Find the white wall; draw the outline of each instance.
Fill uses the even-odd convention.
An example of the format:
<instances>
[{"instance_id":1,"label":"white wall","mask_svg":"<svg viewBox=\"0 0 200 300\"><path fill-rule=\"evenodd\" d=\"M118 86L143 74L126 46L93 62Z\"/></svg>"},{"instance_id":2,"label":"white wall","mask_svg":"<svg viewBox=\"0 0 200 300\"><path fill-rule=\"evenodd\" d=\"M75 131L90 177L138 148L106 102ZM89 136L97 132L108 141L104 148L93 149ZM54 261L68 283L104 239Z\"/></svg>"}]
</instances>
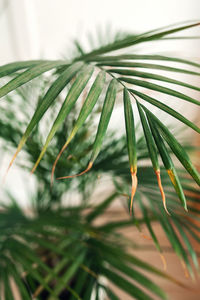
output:
<instances>
[{"instance_id":1,"label":"white wall","mask_svg":"<svg viewBox=\"0 0 200 300\"><path fill-rule=\"evenodd\" d=\"M38 0L0 0L0 30L1 34L0 45L1 49L0 60L1 63L19 59L28 59L37 58L41 56L54 59L65 52L65 48L70 39L77 38L84 40L88 32L95 32L97 27L105 28L109 24L115 30L121 30L133 32L139 32L187 20L200 19L200 0L137 0L126 0L122 1L116 0ZM199 54L197 48L194 44L189 42L183 51L188 52L188 48L194 53ZM1 7L5 7L4 11ZM177 49L177 47L172 48Z\"/></svg>"}]
</instances>

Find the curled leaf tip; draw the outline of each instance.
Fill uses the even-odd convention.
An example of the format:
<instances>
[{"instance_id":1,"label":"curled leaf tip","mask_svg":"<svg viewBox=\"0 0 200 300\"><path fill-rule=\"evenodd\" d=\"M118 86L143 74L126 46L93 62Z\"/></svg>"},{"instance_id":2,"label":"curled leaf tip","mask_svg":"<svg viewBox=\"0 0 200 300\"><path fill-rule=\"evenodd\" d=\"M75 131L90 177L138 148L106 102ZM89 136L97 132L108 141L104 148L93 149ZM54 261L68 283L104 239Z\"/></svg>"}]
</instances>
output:
<instances>
[{"instance_id":1,"label":"curled leaf tip","mask_svg":"<svg viewBox=\"0 0 200 300\"><path fill-rule=\"evenodd\" d=\"M13 156L11 160L7 169L8 172L10 168L14 162L19 152L18 149Z\"/></svg>"},{"instance_id":2,"label":"curled leaf tip","mask_svg":"<svg viewBox=\"0 0 200 300\"><path fill-rule=\"evenodd\" d=\"M157 178L158 184L162 198L164 208L167 213L167 214L171 216L171 215L168 210L166 204L166 200L164 191L162 185L161 181L160 170L156 170L155 173Z\"/></svg>"},{"instance_id":3,"label":"curled leaf tip","mask_svg":"<svg viewBox=\"0 0 200 300\"><path fill-rule=\"evenodd\" d=\"M163 266L164 271L168 270L167 269L167 265L165 257L163 254L159 253L160 255L160 256Z\"/></svg>"},{"instance_id":4,"label":"curled leaf tip","mask_svg":"<svg viewBox=\"0 0 200 300\"><path fill-rule=\"evenodd\" d=\"M81 173L68 176L59 177L56 179L60 179L58 180L63 179L73 178L76 177L81 176L86 173L92 168L93 164L93 162L89 162L89 163L86 169L83 171Z\"/></svg>"},{"instance_id":5,"label":"curled leaf tip","mask_svg":"<svg viewBox=\"0 0 200 300\"><path fill-rule=\"evenodd\" d=\"M64 145L57 156L52 168L51 177L51 187L53 185L53 181L55 169L59 159L60 159L61 156L63 152L66 148L68 145L68 143L65 143Z\"/></svg>"},{"instance_id":6,"label":"curled leaf tip","mask_svg":"<svg viewBox=\"0 0 200 300\"><path fill-rule=\"evenodd\" d=\"M131 168L132 187L131 190L131 195L130 210L130 214L132 214L133 204L134 195L135 195L137 187L138 180L137 179L136 171L133 171Z\"/></svg>"},{"instance_id":7,"label":"curled leaf tip","mask_svg":"<svg viewBox=\"0 0 200 300\"><path fill-rule=\"evenodd\" d=\"M32 174L35 172L36 168L36 166L34 166L31 171L31 175Z\"/></svg>"}]
</instances>

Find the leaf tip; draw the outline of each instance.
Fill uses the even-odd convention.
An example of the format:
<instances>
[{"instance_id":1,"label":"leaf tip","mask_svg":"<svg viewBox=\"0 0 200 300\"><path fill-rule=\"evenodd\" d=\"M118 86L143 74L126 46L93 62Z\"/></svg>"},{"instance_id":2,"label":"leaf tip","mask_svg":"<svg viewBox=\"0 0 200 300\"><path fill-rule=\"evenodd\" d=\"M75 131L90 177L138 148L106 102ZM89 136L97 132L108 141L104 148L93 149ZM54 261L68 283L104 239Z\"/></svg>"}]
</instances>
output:
<instances>
[{"instance_id":1,"label":"leaf tip","mask_svg":"<svg viewBox=\"0 0 200 300\"><path fill-rule=\"evenodd\" d=\"M66 148L68 145L68 143L65 143L64 145L57 156L52 168L51 177L51 188L53 184L53 180L56 166L58 162L58 161L60 158L63 152Z\"/></svg>"},{"instance_id":2,"label":"leaf tip","mask_svg":"<svg viewBox=\"0 0 200 300\"><path fill-rule=\"evenodd\" d=\"M160 191L163 203L164 208L167 214L171 216L171 215L168 210L166 204L166 199L164 191L162 185L160 173L160 170L155 170L155 173L157 178L158 184Z\"/></svg>"},{"instance_id":3,"label":"leaf tip","mask_svg":"<svg viewBox=\"0 0 200 300\"><path fill-rule=\"evenodd\" d=\"M31 173L32 175L35 171L40 161L39 159L38 159L33 167L31 171Z\"/></svg>"},{"instance_id":4,"label":"leaf tip","mask_svg":"<svg viewBox=\"0 0 200 300\"><path fill-rule=\"evenodd\" d=\"M18 148L17 150L13 156L9 164L5 173L3 177L3 181L2 179L3 185L6 181L6 178L8 173L16 158L20 150Z\"/></svg>"},{"instance_id":5,"label":"leaf tip","mask_svg":"<svg viewBox=\"0 0 200 300\"><path fill-rule=\"evenodd\" d=\"M130 210L130 214L132 214L133 205L133 201L136 191L138 182L137 177L137 171L135 170L131 167L131 176L132 182L131 195Z\"/></svg>"},{"instance_id":6,"label":"leaf tip","mask_svg":"<svg viewBox=\"0 0 200 300\"><path fill-rule=\"evenodd\" d=\"M81 176L86 173L92 168L93 164L93 163L94 162L90 161L86 169L80 173L72 175L60 177L56 178L56 179L60 180L61 179L66 179L73 178Z\"/></svg>"}]
</instances>

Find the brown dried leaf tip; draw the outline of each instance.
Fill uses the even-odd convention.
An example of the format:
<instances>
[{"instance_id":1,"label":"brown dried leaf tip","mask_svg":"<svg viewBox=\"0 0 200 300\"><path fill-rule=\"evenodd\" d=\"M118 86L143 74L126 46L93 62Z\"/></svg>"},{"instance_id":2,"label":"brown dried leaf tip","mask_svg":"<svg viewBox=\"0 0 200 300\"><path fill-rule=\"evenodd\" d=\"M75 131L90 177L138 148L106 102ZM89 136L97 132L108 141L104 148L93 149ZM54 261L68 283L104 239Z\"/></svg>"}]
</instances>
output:
<instances>
[{"instance_id":1,"label":"brown dried leaf tip","mask_svg":"<svg viewBox=\"0 0 200 300\"><path fill-rule=\"evenodd\" d=\"M137 177L137 170L134 170L131 166L131 174L132 182L131 195L130 210L130 214L132 214L133 204L134 195L135 195L137 187L138 182Z\"/></svg>"},{"instance_id":2,"label":"brown dried leaf tip","mask_svg":"<svg viewBox=\"0 0 200 300\"><path fill-rule=\"evenodd\" d=\"M162 186L160 174L160 170L156 170L155 173L157 178L158 184L162 198L164 208L168 215L170 215L170 214L167 208L166 204L166 200L164 191Z\"/></svg>"}]
</instances>

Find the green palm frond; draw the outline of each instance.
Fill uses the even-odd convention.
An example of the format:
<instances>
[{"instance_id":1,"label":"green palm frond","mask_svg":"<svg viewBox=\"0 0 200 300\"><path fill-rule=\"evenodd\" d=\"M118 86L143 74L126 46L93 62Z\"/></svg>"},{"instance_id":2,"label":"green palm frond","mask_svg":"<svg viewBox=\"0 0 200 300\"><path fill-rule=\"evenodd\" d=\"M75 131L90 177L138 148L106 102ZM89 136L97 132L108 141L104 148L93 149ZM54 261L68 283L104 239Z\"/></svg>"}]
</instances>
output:
<instances>
[{"instance_id":1,"label":"green palm frond","mask_svg":"<svg viewBox=\"0 0 200 300\"><path fill-rule=\"evenodd\" d=\"M193 238L199 241L198 235L199 227L196 223L199 219L199 210L196 205L200 196L200 194L193 185L192 179L187 177L185 173L181 169L177 171L182 187L187 198L187 206L189 212L185 213L180 210L180 204L176 195L176 192L171 189L171 184L168 175L164 172L164 168L161 168L162 182L164 188L167 205L170 215L166 215L163 209L159 190L156 186L156 177L154 179L151 167L145 167L138 167L138 179L139 183L137 191L135 195L135 203L136 207L135 210L140 209L143 216L143 220L149 231L149 233L158 251L163 252L161 242L154 231L152 226L152 222L159 222L171 245L178 256L186 265L192 276L193 276L192 266L187 256L190 256L194 264L194 268L198 268L198 262L195 250L192 247L191 241ZM121 170L116 170L115 175L119 177L116 181L116 185L117 189L120 194L125 194L127 193L130 180L128 175L126 173L126 163L123 168L121 164ZM137 222L137 214L134 214L134 222Z\"/></svg>"},{"instance_id":2,"label":"green palm frond","mask_svg":"<svg viewBox=\"0 0 200 300\"><path fill-rule=\"evenodd\" d=\"M1 236L1 245L0 249L1 263L1 267L0 280L3 285L5 293L5 299L14 299L15 291L11 288L7 289L12 279L22 299L32 299L32 297L37 297L37 299L46 299L44 294L48 293L51 295L49 299L60 299L61 295L66 297L71 295L71 299L85 299L86 294L89 300L92 292L98 293L97 289L102 289L109 295L111 292L115 296L114 291L103 285L101 278L105 277L115 285L136 299L153 299L151 295L155 295L161 299L166 299L166 295L158 285L152 282L143 272L152 273L180 285L182 284L172 277L128 253L126 245L121 243L123 237L108 227L94 225L96 218L100 217L116 198L117 194L113 194L83 216L82 212L85 208L77 208L73 207L60 211L41 212L36 216L32 218L25 216L21 210L15 205L1 212L0 226ZM141 288L141 286L145 287L145 293Z\"/></svg>"},{"instance_id":3,"label":"green palm frond","mask_svg":"<svg viewBox=\"0 0 200 300\"><path fill-rule=\"evenodd\" d=\"M151 97L143 88L189 102L190 104L199 106L200 101L187 94L183 88L200 91L200 87L173 78L174 73L182 73L191 76L200 76L200 64L185 59L154 54L136 54L134 50L135 45L152 41L156 42L172 38L171 34L200 25L192 22L188 24L171 26L136 35L126 34L118 35L108 44L104 44L88 53L83 49L79 41L75 42L78 56L70 60L48 61L43 60L19 62L13 63L0 67L0 76L10 80L0 88L0 98L5 96L0 113L0 136L5 150L17 148L9 167L22 149L28 158L25 163L20 157L16 162L25 169L34 172L37 182L35 192L29 200L33 216L27 217L14 202L0 212L0 278L3 296L7 300L14 299L13 282L22 299L63 299L90 299L92 294L100 300L102 291L110 299L119 299L117 294L101 278L105 278L135 299L166 299L165 293L144 274L148 272L165 278L181 285L177 280L128 253L129 247L138 247L125 239L117 230L131 226L137 226L140 231L145 224L158 251L163 255L162 245L151 222L159 222L171 246L193 277L193 265L198 270L198 257L190 242L191 238L199 242L199 227L195 221L199 221L199 209L196 205L200 196L194 184L193 179L199 186L200 178L187 153L193 146L178 142L176 133L146 107L148 103L167 113L199 133L199 127L171 107L160 101L158 97ZM122 195L128 196L132 180L131 196L122 200L127 210L133 213L124 220L108 221L100 226L96 221L114 201ZM96 202L91 195L99 173L107 173L114 183L115 192L94 207L91 203ZM126 135L119 136L108 130L111 116L119 99L123 104ZM67 202L67 207L62 206L63 195L75 189L79 191L84 201L77 208ZM54 171L56 178L76 178L67 180L58 180L52 189L48 186L53 179ZM175 166L174 155L178 158L185 170ZM135 125L135 116L139 112L140 124ZM168 76L159 75L159 71L168 72ZM28 101L31 89L34 101ZM165 209L169 212L170 216L165 213L161 199L162 197ZM137 218L137 210L141 210L141 217ZM61 155L68 148L67 156ZM19 106L22 116L18 118ZM52 177L49 171L53 165ZM169 83L169 88L161 84ZM181 87L182 92L177 91L177 87ZM86 176L79 176L90 171ZM181 210L182 205L187 211ZM146 71L139 71L140 67Z\"/></svg>"},{"instance_id":4,"label":"green palm frond","mask_svg":"<svg viewBox=\"0 0 200 300\"><path fill-rule=\"evenodd\" d=\"M200 194L194 185L193 179L189 177L183 169L176 168L176 176L178 176L179 187L181 190L181 196L187 199L187 205L188 213L181 210L181 204L178 199L180 191L175 189L173 190L170 178L164 167L159 167L160 175L162 179L162 186L164 190L167 208L170 215L166 215L162 203L159 188L157 184L157 179L148 163L141 167L141 163L149 159L153 162L152 150L148 151L145 144L149 140L145 140L143 136L137 140L137 152L142 155L138 155L138 162L137 175L139 184L135 197L135 206L132 224L145 224L154 243L158 251L163 254L162 244L153 228L152 223L159 222L172 247L182 262L184 263L193 277L192 265L189 258L193 260L194 267L198 269L198 261L196 252L193 248L191 242L194 238L199 243L198 231L199 233L199 226L195 223L199 221L199 210L197 207L199 200ZM109 172L112 176L119 195L129 195L130 177L127 171L129 166L126 148L126 143L124 137L118 141L118 149L102 154L97 161L93 171L100 172ZM113 223L112 222L105 225L106 228L115 228L128 224L119 222ZM173 154L166 144L165 149L169 155ZM143 216L142 220L137 218L139 209ZM159 141L161 146L161 135Z\"/></svg>"},{"instance_id":5,"label":"green palm frond","mask_svg":"<svg viewBox=\"0 0 200 300\"><path fill-rule=\"evenodd\" d=\"M199 91L200 88L172 78L149 72L140 72L134 69L140 68L154 70L164 70L172 73L177 72L200 76L198 71L189 70L188 66L200 67L198 63L193 62L179 58L156 55L131 54L127 53L114 56L113 52L122 49L149 41L158 41L173 34L199 25L197 22L153 30L139 35L129 35L103 46L88 53L79 50L80 56L71 61L31 61L14 63L2 66L0 72L1 76L16 74L9 82L0 88L0 97L4 96L11 91L48 71L55 68L58 71L52 76L56 78L47 91L43 98L38 105L30 122L18 145L17 150L9 166L10 167L29 136L34 128L40 121L43 116L54 102L60 93L70 82L74 78L74 83L68 91L65 100L47 137L47 139L33 169L33 172L45 153L50 142L80 96L85 86L87 86L88 99L95 89L87 84L90 77L97 89L101 89L107 82L96 81L98 74L97 70L103 70L107 75L107 81L110 81L109 76L114 77L119 86L124 87L127 94L134 98L136 96L158 107L193 129L199 133L200 129L196 125L174 110L172 108L149 96L136 90L135 87L143 87L157 92L162 93L199 105L199 100L193 98L172 88L167 87L147 81L141 80L142 78L159 81L165 83L165 82L182 87L190 88ZM52 177L59 158L64 150L85 120L91 113L96 101L87 103L88 107L87 112L81 112L76 125L72 135L65 142L53 166L52 173ZM106 132L103 129L102 133L97 132L97 136L93 146L93 154L86 170L90 169L101 148L102 141ZM188 69L158 64L142 62L138 63L134 61L139 59L140 60L162 61L180 63L187 66ZM199 183L195 169L192 167L192 175L196 180ZM108 123L110 117L105 114L105 122ZM130 127L126 128L127 136L129 136ZM181 149L176 147L178 157ZM104 55L112 51L112 56ZM81 110L85 111L86 104ZM99 138L99 145L95 146ZM93 70L95 66L95 72L92 76ZM192 165L190 165L187 170L189 171ZM102 119L104 114L104 109L102 112ZM134 79L139 76L141 79ZM94 150L97 146L98 150Z\"/></svg>"}]
</instances>

